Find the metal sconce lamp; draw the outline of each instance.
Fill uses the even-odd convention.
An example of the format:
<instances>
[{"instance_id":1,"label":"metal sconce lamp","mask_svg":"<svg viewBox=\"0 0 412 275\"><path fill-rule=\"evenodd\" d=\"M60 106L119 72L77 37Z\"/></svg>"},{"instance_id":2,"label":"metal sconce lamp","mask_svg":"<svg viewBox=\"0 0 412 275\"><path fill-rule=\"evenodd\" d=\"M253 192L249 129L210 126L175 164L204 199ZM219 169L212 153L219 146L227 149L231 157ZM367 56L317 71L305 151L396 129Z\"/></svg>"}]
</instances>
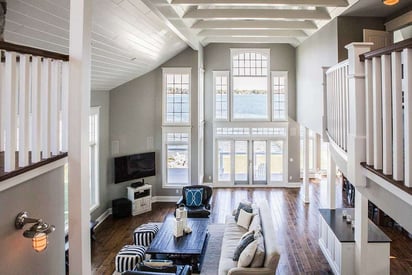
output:
<instances>
[{"instance_id":1,"label":"metal sconce lamp","mask_svg":"<svg viewBox=\"0 0 412 275\"><path fill-rule=\"evenodd\" d=\"M48 241L48 234L52 233L55 229L55 225L50 225L42 221L42 219L31 218L28 216L28 212L24 211L18 214L15 220L15 225L16 229L22 229L25 224L33 223L34 225L31 226L30 229L24 231L23 236L27 238L32 238L32 244L33 248L36 252L40 252L44 251L47 247Z\"/></svg>"},{"instance_id":2,"label":"metal sconce lamp","mask_svg":"<svg viewBox=\"0 0 412 275\"><path fill-rule=\"evenodd\" d=\"M399 0L382 0L382 2L386 5L391 6L399 3Z\"/></svg>"}]
</instances>

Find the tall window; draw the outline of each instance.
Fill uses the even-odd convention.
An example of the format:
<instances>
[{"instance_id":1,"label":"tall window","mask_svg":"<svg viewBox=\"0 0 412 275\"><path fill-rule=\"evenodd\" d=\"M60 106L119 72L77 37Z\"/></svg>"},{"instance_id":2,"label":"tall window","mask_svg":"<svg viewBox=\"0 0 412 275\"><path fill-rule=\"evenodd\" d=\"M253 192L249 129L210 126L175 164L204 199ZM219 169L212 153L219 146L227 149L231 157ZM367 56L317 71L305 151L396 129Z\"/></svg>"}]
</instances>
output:
<instances>
[{"instance_id":1,"label":"tall window","mask_svg":"<svg viewBox=\"0 0 412 275\"><path fill-rule=\"evenodd\" d=\"M232 78L232 106L233 104L232 113L233 119L242 120L269 120L268 97L268 92L269 58L269 49L232 49L231 52L232 60L231 64Z\"/></svg>"},{"instance_id":2,"label":"tall window","mask_svg":"<svg viewBox=\"0 0 412 275\"><path fill-rule=\"evenodd\" d=\"M229 95L229 72L227 71L214 71L213 73L214 77L215 103L215 119L218 120L228 120L229 100L228 101Z\"/></svg>"},{"instance_id":3,"label":"tall window","mask_svg":"<svg viewBox=\"0 0 412 275\"><path fill-rule=\"evenodd\" d=\"M89 170L90 174L89 175L90 197L90 206L91 212L99 206L99 145L99 107L91 107L91 113L89 117Z\"/></svg>"},{"instance_id":4,"label":"tall window","mask_svg":"<svg viewBox=\"0 0 412 275\"><path fill-rule=\"evenodd\" d=\"M89 172L90 202L90 211L94 211L99 205L99 121L100 107L92 107L90 111L89 120ZM66 163L64 167L64 208L65 228L66 234L68 231L68 187L69 183L68 170L68 164Z\"/></svg>"},{"instance_id":5,"label":"tall window","mask_svg":"<svg viewBox=\"0 0 412 275\"><path fill-rule=\"evenodd\" d=\"M191 94L190 88L191 82L191 68L163 68L163 117L162 140L163 148L162 152L163 182L163 186L168 187L182 186L190 184L190 175L191 160L190 155L191 145L191 138L190 134L191 130L191 110L190 106Z\"/></svg>"},{"instance_id":6,"label":"tall window","mask_svg":"<svg viewBox=\"0 0 412 275\"><path fill-rule=\"evenodd\" d=\"M272 72L272 108L273 120L287 120L287 83L288 81L287 76L287 72Z\"/></svg>"},{"instance_id":7,"label":"tall window","mask_svg":"<svg viewBox=\"0 0 412 275\"><path fill-rule=\"evenodd\" d=\"M173 125L180 124L190 124L190 80L191 72L190 68L163 68L163 91L164 89L163 98L164 105L163 120L164 124L169 124Z\"/></svg>"}]
</instances>

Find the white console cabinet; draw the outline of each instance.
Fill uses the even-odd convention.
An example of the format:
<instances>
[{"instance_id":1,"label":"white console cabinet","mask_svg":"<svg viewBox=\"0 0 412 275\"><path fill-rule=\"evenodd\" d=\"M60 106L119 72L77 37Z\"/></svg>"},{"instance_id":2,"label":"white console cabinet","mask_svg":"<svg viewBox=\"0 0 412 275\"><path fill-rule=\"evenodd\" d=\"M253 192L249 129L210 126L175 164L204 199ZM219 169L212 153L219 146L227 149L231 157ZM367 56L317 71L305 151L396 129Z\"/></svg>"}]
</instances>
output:
<instances>
[{"instance_id":1,"label":"white console cabinet","mask_svg":"<svg viewBox=\"0 0 412 275\"><path fill-rule=\"evenodd\" d=\"M128 193L128 198L132 203L132 214L133 216L148 212L152 210L152 186L147 184L144 185L136 188L131 187L127 187Z\"/></svg>"},{"instance_id":2,"label":"white console cabinet","mask_svg":"<svg viewBox=\"0 0 412 275\"><path fill-rule=\"evenodd\" d=\"M319 244L322 251L330 265L334 274L339 275L351 275L355 274L355 246L354 231L342 216L344 210L350 215L356 219L353 208L347 208L345 209L319 209L320 214L319 233ZM390 251L390 244L391 240L375 225L369 220L368 229L368 244L366 262L362 264L367 265L368 274L377 274L388 275L390 271L390 263L389 259Z\"/></svg>"}]
</instances>

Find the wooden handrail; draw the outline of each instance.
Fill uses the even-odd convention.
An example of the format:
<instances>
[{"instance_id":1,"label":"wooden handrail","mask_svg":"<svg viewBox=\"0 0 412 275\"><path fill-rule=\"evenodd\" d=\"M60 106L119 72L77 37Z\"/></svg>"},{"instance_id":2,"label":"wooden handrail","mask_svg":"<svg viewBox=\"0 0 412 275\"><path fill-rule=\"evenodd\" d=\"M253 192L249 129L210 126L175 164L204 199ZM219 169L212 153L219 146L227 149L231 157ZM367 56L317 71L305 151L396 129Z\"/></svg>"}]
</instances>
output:
<instances>
[{"instance_id":1,"label":"wooden handrail","mask_svg":"<svg viewBox=\"0 0 412 275\"><path fill-rule=\"evenodd\" d=\"M0 50L3 50L17 52L23 54L29 54L31 55L44 57L53 59L65 61L69 61L69 55L62 54L40 49L35 48L16 44L11 43L2 41L0 41Z\"/></svg>"},{"instance_id":2,"label":"wooden handrail","mask_svg":"<svg viewBox=\"0 0 412 275\"><path fill-rule=\"evenodd\" d=\"M363 62L367 59L371 59L374 57L376 57L389 54L393 52L401 51L406 48L412 48L412 38L410 38L391 45L386 47L380 48L366 53L359 56L360 57L360 61Z\"/></svg>"}]
</instances>

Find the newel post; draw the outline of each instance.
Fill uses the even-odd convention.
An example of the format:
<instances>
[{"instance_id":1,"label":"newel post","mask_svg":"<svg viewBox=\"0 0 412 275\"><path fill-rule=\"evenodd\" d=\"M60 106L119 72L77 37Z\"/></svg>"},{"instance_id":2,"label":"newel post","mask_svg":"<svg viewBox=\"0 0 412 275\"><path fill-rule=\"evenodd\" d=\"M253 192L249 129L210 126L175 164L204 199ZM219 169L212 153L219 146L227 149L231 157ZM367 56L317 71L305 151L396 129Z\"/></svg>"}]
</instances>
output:
<instances>
[{"instance_id":1,"label":"newel post","mask_svg":"<svg viewBox=\"0 0 412 275\"><path fill-rule=\"evenodd\" d=\"M366 103L365 68L364 62L360 61L359 55L369 51L373 43L352 43L346 46L348 50L349 70L348 75L349 97L349 111L348 144L347 151L348 155L347 176L348 180L356 187L355 200L355 218L356 222L355 231L355 268L356 274L368 274L367 266L368 244L368 200L363 194L359 192L362 187L366 186L366 179L362 172L360 163L366 161Z\"/></svg>"},{"instance_id":2,"label":"newel post","mask_svg":"<svg viewBox=\"0 0 412 275\"><path fill-rule=\"evenodd\" d=\"M365 186L365 179L360 169L360 163L366 161L366 116L365 109L366 103L365 98L365 75L364 62L360 61L359 55L369 51L373 43L351 43L345 47L348 51L349 69L348 75L349 95L349 116L348 139L348 149L347 147L348 156L347 177L352 184L356 186Z\"/></svg>"}]
</instances>

